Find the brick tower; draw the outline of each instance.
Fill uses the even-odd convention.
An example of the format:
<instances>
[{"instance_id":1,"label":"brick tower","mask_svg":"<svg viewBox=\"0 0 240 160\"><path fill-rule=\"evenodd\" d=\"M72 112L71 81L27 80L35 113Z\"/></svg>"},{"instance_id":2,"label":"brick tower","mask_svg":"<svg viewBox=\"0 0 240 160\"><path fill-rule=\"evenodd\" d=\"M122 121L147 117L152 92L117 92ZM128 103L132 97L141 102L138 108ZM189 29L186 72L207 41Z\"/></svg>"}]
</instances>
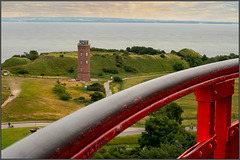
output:
<instances>
[{"instance_id":1,"label":"brick tower","mask_svg":"<svg viewBox=\"0 0 240 160\"><path fill-rule=\"evenodd\" d=\"M77 79L81 81L90 81L90 45L88 44L88 40L80 40L78 44L78 72Z\"/></svg>"}]
</instances>

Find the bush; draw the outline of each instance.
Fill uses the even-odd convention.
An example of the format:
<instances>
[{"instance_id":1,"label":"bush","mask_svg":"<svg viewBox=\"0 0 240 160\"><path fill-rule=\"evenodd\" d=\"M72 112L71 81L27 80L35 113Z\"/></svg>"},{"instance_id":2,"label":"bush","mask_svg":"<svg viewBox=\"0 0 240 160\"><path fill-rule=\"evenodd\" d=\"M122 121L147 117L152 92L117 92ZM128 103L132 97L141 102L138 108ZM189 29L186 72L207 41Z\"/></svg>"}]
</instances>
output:
<instances>
[{"instance_id":1,"label":"bush","mask_svg":"<svg viewBox=\"0 0 240 160\"><path fill-rule=\"evenodd\" d=\"M161 58L165 58L165 56L163 53L161 54L160 55Z\"/></svg>"},{"instance_id":2,"label":"bush","mask_svg":"<svg viewBox=\"0 0 240 160\"><path fill-rule=\"evenodd\" d=\"M16 68L14 72L18 74L29 74L29 72L23 68Z\"/></svg>"},{"instance_id":3,"label":"bush","mask_svg":"<svg viewBox=\"0 0 240 160\"><path fill-rule=\"evenodd\" d=\"M14 55L11 57L20 57L20 55Z\"/></svg>"},{"instance_id":4,"label":"bush","mask_svg":"<svg viewBox=\"0 0 240 160\"><path fill-rule=\"evenodd\" d=\"M81 97L73 99L75 102L80 103L89 103L89 100L87 100L83 97L81 95Z\"/></svg>"},{"instance_id":5,"label":"bush","mask_svg":"<svg viewBox=\"0 0 240 160\"><path fill-rule=\"evenodd\" d=\"M87 90L90 91L100 91L104 93L105 93L105 89L103 85L99 83L94 83L91 85L87 86Z\"/></svg>"},{"instance_id":6,"label":"bush","mask_svg":"<svg viewBox=\"0 0 240 160\"><path fill-rule=\"evenodd\" d=\"M57 96L58 94L58 97L62 100L63 100L67 101L71 99L71 98L70 94L66 91L65 85L67 85L65 83L63 84L60 83L58 79L53 89L53 94L54 92Z\"/></svg>"},{"instance_id":7,"label":"bush","mask_svg":"<svg viewBox=\"0 0 240 160\"><path fill-rule=\"evenodd\" d=\"M92 101L94 102L99 100L105 97L104 96L101 92L95 92L92 94L90 94L91 100Z\"/></svg>"},{"instance_id":8,"label":"bush","mask_svg":"<svg viewBox=\"0 0 240 160\"><path fill-rule=\"evenodd\" d=\"M124 66L124 70L127 72L129 72L136 73L137 71L134 67L128 66Z\"/></svg>"},{"instance_id":9,"label":"bush","mask_svg":"<svg viewBox=\"0 0 240 160\"><path fill-rule=\"evenodd\" d=\"M62 58L65 56L63 55L58 56Z\"/></svg>"},{"instance_id":10,"label":"bush","mask_svg":"<svg viewBox=\"0 0 240 160\"><path fill-rule=\"evenodd\" d=\"M37 59L39 56L38 52L34 50L32 50L28 53L25 52L25 55L28 59L33 60Z\"/></svg>"},{"instance_id":11,"label":"bush","mask_svg":"<svg viewBox=\"0 0 240 160\"><path fill-rule=\"evenodd\" d=\"M114 74L118 74L118 71L115 69L103 68L102 70L104 71L102 72Z\"/></svg>"},{"instance_id":12,"label":"bush","mask_svg":"<svg viewBox=\"0 0 240 160\"><path fill-rule=\"evenodd\" d=\"M68 70L69 73L73 73L74 72L74 68L72 67L69 69Z\"/></svg>"},{"instance_id":13,"label":"bush","mask_svg":"<svg viewBox=\"0 0 240 160\"><path fill-rule=\"evenodd\" d=\"M97 74L99 75L98 76L102 77L103 75L103 73L101 72Z\"/></svg>"},{"instance_id":14,"label":"bush","mask_svg":"<svg viewBox=\"0 0 240 160\"><path fill-rule=\"evenodd\" d=\"M122 57L118 55L116 55L116 66L118 67L122 67L123 63Z\"/></svg>"},{"instance_id":15,"label":"bush","mask_svg":"<svg viewBox=\"0 0 240 160\"><path fill-rule=\"evenodd\" d=\"M184 68L182 64L183 63L177 63L173 65L173 69L176 71L183 70Z\"/></svg>"},{"instance_id":16,"label":"bush","mask_svg":"<svg viewBox=\"0 0 240 160\"><path fill-rule=\"evenodd\" d=\"M114 82L120 83L121 81L122 83L122 79L119 77L114 77Z\"/></svg>"}]
</instances>

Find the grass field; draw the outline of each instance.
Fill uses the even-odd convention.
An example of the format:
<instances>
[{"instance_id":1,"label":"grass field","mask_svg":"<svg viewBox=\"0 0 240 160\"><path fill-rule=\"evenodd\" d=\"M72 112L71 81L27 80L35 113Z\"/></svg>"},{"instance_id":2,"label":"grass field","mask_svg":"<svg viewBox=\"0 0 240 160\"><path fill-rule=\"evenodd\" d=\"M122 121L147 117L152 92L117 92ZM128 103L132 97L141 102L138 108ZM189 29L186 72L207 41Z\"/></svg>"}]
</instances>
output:
<instances>
[{"instance_id":1,"label":"grass field","mask_svg":"<svg viewBox=\"0 0 240 160\"><path fill-rule=\"evenodd\" d=\"M2 110L1 118L2 122L15 121L19 121L42 120L50 120L54 121L59 119L83 107L86 104L76 104L73 100L67 101L63 101L58 98L54 93L53 95L52 89L56 83L56 79L27 78L19 77L15 77L18 82L22 82L21 89L22 87L22 91L19 96L5 106ZM73 82L65 80L60 80L61 83L66 83L66 90L71 94L72 99L77 98L81 96L85 97L86 99L90 99L89 95L94 91L84 91L84 85L88 85L94 82L88 82L84 84L81 82ZM3 77L2 85L7 84L10 77ZM99 82L102 83L104 82Z\"/></svg>"},{"instance_id":2,"label":"grass field","mask_svg":"<svg viewBox=\"0 0 240 160\"><path fill-rule=\"evenodd\" d=\"M7 98L8 98L11 93L12 92L8 89L4 89L2 88L6 86L9 87L7 84L7 83L6 79L3 79L2 77L1 84L1 103L2 105Z\"/></svg>"},{"instance_id":3,"label":"grass field","mask_svg":"<svg viewBox=\"0 0 240 160\"><path fill-rule=\"evenodd\" d=\"M26 127L22 128L13 128L1 129L1 149L3 149L18 141L22 139L28 135L30 134L30 129L34 129L36 127ZM39 128L41 128L40 126Z\"/></svg>"}]
</instances>

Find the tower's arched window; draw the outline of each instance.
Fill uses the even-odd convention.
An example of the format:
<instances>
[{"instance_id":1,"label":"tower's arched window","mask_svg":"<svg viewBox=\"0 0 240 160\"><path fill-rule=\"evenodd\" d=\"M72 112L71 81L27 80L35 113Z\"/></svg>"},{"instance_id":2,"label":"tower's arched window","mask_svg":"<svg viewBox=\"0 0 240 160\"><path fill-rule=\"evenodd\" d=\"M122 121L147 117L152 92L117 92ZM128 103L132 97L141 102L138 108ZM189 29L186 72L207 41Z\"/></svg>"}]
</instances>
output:
<instances>
[{"instance_id":1,"label":"tower's arched window","mask_svg":"<svg viewBox=\"0 0 240 160\"><path fill-rule=\"evenodd\" d=\"M86 53L86 56L88 56L88 53Z\"/></svg>"},{"instance_id":2,"label":"tower's arched window","mask_svg":"<svg viewBox=\"0 0 240 160\"><path fill-rule=\"evenodd\" d=\"M80 63L82 64L82 60Z\"/></svg>"},{"instance_id":3,"label":"tower's arched window","mask_svg":"<svg viewBox=\"0 0 240 160\"><path fill-rule=\"evenodd\" d=\"M82 53L79 54L82 56Z\"/></svg>"},{"instance_id":4,"label":"tower's arched window","mask_svg":"<svg viewBox=\"0 0 240 160\"><path fill-rule=\"evenodd\" d=\"M86 61L86 64L88 64L88 61Z\"/></svg>"},{"instance_id":5,"label":"tower's arched window","mask_svg":"<svg viewBox=\"0 0 240 160\"><path fill-rule=\"evenodd\" d=\"M82 68L80 68L80 71L82 71Z\"/></svg>"}]
</instances>

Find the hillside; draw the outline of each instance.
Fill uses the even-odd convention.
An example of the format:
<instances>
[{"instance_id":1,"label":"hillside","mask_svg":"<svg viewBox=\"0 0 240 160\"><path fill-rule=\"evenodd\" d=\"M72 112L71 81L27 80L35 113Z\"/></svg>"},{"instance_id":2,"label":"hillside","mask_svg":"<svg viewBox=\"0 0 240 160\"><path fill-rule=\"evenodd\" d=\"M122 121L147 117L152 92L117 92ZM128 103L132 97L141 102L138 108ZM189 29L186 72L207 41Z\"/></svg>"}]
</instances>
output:
<instances>
[{"instance_id":1,"label":"hillside","mask_svg":"<svg viewBox=\"0 0 240 160\"><path fill-rule=\"evenodd\" d=\"M113 69L118 71L118 75L122 77L130 74L159 73L174 72L173 64L180 63L183 65L184 69L189 68L189 63L184 59L180 56L176 54L164 54L164 56L160 55L149 55L147 54L143 55L129 54L125 54L121 52L111 52L91 51L91 77L99 77L99 75L103 77L109 76L112 73L103 72L103 69ZM24 73L32 75L57 76L61 76L76 77L77 73L77 52L53 52L51 53L43 53L36 60L32 61L25 58L19 58L13 57L5 61L2 65L2 69L5 69L9 71L13 74L22 74ZM185 53L189 54L192 56L202 56L192 50L188 49L184 49ZM180 53L183 53L182 49Z\"/></svg>"}]
</instances>

